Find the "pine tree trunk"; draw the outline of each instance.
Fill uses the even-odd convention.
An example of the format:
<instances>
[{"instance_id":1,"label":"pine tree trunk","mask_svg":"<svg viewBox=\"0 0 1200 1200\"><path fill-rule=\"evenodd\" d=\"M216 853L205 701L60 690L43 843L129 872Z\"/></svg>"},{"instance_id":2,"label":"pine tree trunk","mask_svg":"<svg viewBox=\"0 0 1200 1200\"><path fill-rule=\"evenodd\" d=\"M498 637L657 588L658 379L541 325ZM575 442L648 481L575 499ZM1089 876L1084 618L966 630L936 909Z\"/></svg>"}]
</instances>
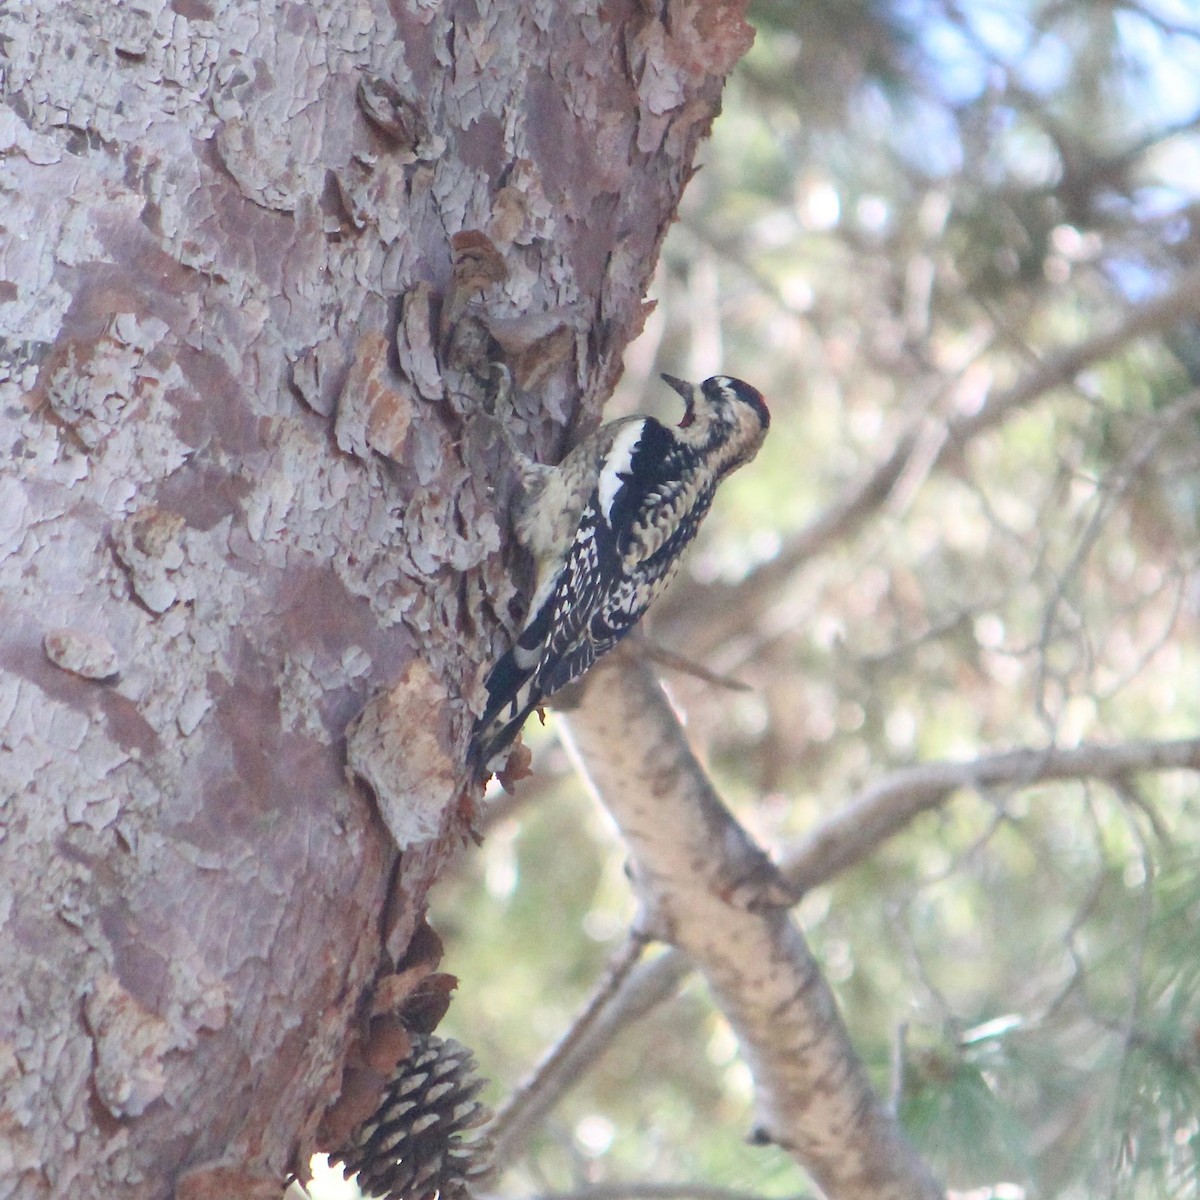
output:
<instances>
[{"instance_id":1,"label":"pine tree trunk","mask_svg":"<svg viewBox=\"0 0 1200 1200\"><path fill-rule=\"evenodd\" d=\"M672 3L665 21L645 5L348 0L327 4L220 0L17 0L0 11L0 779L0 1197L271 1196L311 1150L349 1055L387 1057L387 1033L421 984L426 1023L437 1020L436 939L419 933L426 891L467 830L471 798L461 765L480 673L516 597L504 556L507 465L486 414L488 359L501 352L522 387L531 448L558 455L575 419L593 419L641 322L647 280L728 70L749 43L740 3Z\"/></svg>"}]
</instances>

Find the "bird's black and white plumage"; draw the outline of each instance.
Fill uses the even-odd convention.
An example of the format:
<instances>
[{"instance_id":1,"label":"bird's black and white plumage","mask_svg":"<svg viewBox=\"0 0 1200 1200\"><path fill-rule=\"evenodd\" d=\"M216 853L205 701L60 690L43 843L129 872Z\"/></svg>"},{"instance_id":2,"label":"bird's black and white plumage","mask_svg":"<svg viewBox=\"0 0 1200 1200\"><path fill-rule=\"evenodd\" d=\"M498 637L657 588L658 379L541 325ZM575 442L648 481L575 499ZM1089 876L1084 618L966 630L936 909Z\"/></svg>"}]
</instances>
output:
<instances>
[{"instance_id":1,"label":"bird's black and white plumage","mask_svg":"<svg viewBox=\"0 0 1200 1200\"><path fill-rule=\"evenodd\" d=\"M515 516L515 535L534 557L538 570L528 617L513 646L499 659L486 678L487 704L474 729L472 757L481 773L513 741L529 713L560 688L575 679L624 637L672 580L684 549L692 541L722 479L755 456L769 427L769 413L759 392L743 381L715 375L697 387L667 375L662 376L684 399L686 412L678 426L668 428L652 417L629 417L609 423L572 450L558 467L546 468L524 460L526 495Z\"/></svg>"}]
</instances>

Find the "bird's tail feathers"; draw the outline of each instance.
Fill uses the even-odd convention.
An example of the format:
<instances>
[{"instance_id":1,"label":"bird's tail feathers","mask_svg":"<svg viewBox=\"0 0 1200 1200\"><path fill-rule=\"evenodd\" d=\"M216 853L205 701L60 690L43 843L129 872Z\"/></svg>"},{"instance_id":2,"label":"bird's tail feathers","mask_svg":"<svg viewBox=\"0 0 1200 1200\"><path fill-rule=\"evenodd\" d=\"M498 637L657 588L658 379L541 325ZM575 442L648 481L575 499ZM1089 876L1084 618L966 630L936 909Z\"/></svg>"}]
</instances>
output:
<instances>
[{"instance_id":1,"label":"bird's tail feathers","mask_svg":"<svg viewBox=\"0 0 1200 1200\"><path fill-rule=\"evenodd\" d=\"M477 721L472 735L471 758L476 771L481 775L486 773L490 763L514 741L528 715L542 702L544 692L537 686L536 671L540 654L522 645L519 639L494 665L485 682L488 693L488 700L484 712Z\"/></svg>"}]
</instances>

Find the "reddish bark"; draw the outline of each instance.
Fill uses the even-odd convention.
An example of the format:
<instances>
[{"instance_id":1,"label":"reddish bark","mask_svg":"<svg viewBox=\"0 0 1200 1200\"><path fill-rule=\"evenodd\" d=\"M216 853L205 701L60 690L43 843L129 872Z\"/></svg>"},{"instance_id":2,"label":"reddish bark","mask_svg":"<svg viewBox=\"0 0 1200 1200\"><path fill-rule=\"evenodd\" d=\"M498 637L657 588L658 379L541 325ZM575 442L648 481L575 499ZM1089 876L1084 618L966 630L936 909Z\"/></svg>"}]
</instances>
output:
<instances>
[{"instance_id":1,"label":"reddish bark","mask_svg":"<svg viewBox=\"0 0 1200 1200\"><path fill-rule=\"evenodd\" d=\"M504 463L480 405L478 346L456 330L491 330L526 387L531 441L554 454L577 413L593 419L642 317L644 288L727 72L749 42L740 4L672 3L666 21L637 3L584 6L348 0L335 6L222 0L35 0L0 13L5 56L0 267L0 575L0 876L0 1196L265 1196L304 1158L382 981L393 1013L408 995L393 982L442 863L464 836L461 760L480 674L515 595L505 560ZM455 289L451 238L473 230L487 237L506 269ZM383 696L356 727L355 764L380 790L380 805L345 776L347 726L374 694Z\"/></svg>"}]
</instances>

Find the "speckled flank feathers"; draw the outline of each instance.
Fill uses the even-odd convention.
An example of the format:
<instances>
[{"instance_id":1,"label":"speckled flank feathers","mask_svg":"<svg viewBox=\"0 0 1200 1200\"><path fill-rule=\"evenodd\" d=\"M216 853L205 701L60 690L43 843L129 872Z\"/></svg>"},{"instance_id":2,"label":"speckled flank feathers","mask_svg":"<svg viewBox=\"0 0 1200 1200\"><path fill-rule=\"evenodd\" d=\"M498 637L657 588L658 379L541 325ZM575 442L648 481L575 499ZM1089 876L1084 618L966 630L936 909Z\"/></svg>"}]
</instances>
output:
<instances>
[{"instance_id":1,"label":"speckled flank feathers","mask_svg":"<svg viewBox=\"0 0 1200 1200\"><path fill-rule=\"evenodd\" d=\"M516 536L535 558L537 574L527 622L511 648L497 662L486 679L488 703L474 730L472 758L481 773L513 741L529 713L563 686L579 676L626 635L675 575L683 551L694 537L722 479L755 456L769 427L769 414L760 394L747 384L727 376L714 376L697 387L666 375L663 377L685 400L686 412L679 425L670 429L651 417L630 417L610 423L582 442L554 469L525 464L526 496L513 520Z\"/></svg>"}]
</instances>

